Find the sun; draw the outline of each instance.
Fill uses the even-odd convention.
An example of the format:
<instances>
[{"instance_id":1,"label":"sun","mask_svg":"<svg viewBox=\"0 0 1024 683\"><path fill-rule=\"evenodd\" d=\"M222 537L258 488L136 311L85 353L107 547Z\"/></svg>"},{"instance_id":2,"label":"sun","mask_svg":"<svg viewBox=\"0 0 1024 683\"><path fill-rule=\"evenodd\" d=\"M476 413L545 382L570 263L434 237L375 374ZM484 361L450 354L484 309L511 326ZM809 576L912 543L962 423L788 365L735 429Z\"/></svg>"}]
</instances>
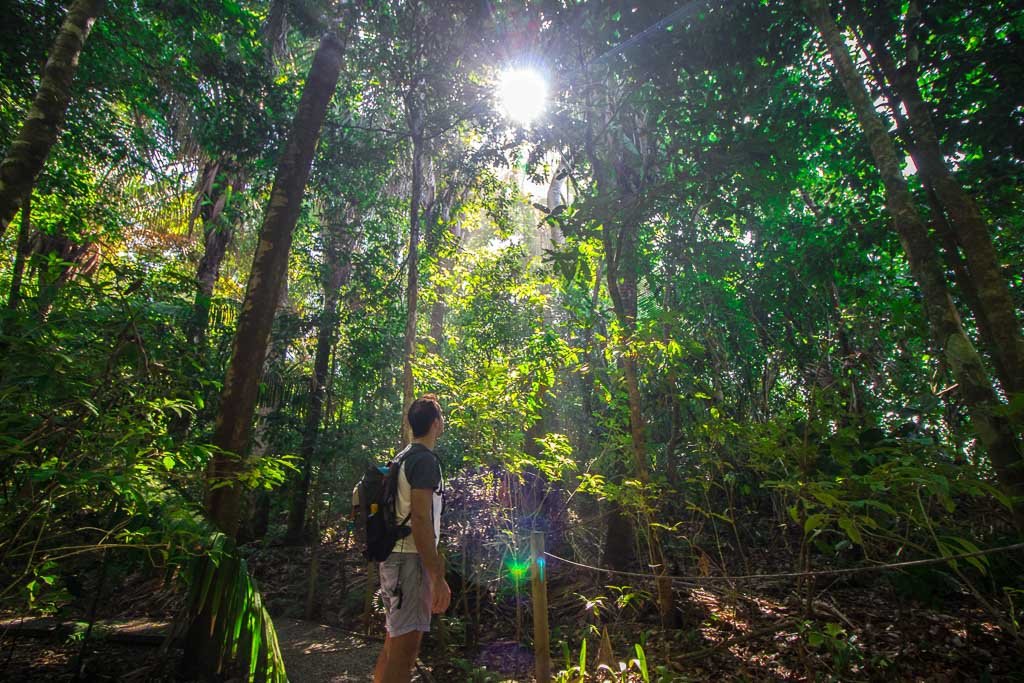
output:
<instances>
[{"instance_id":1,"label":"sun","mask_svg":"<svg viewBox=\"0 0 1024 683\"><path fill-rule=\"evenodd\" d=\"M506 69L500 76L497 89L498 104L503 113L509 118L524 126L528 126L543 113L546 104L547 84L543 77L535 70L523 68Z\"/></svg>"}]
</instances>

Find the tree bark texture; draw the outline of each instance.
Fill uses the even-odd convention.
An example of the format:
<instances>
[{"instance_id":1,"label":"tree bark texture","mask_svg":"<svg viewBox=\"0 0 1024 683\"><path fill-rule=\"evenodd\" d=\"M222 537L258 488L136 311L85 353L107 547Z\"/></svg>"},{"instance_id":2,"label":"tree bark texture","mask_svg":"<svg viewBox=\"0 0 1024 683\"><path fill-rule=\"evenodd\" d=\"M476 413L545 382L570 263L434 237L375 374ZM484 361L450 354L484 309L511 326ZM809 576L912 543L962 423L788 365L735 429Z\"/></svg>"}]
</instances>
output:
<instances>
[{"instance_id":1,"label":"tree bark texture","mask_svg":"<svg viewBox=\"0 0 1024 683\"><path fill-rule=\"evenodd\" d=\"M204 344L207 335L212 297L226 251L232 237L232 226L222 218L230 196L240 189L241 182L239 178L226 172L221 161L206 163L201 177L196 210L193 215L202 221L204 251L197 268L196 281L196 297L188 334L190 342L195 345Z\"/></svg>"},{"instance_id":2,"label":"tree bark texture","mask_svg":"<svg viewBox=\"0 0 1024 683\"><path fill-rule=\"evenodd\" d=\"M926 316L934 343L941 351L953 373L979 439L987 451L1001 484L1013 502L1013 517L1019 531L1024 531L1024 469L1019 442L985 371L980 357L963 330L960 318L948 291L943 267L929 234L917 211L902 173L895 147L883 123L877 114L863 80L854 65L845 42L824 0L803 0L807 13L820 32L830 53L840 81L849 98L866 137L884 185L888 209L908 259L912 273L922 291Z\"/></svg>"},{"instance_id":3,"label":"tree bark texture","mask_svg":"<svg viewBox=\"0 0 1024 683\"><path fill-rule=\"evenodd\" d=\"M312 479L312 468L320 426L324 412L325 388L328 380L331 352L334 346L335 334L338 324L338 307L341 290L347 283L347 276L351 270L342 267L342 260L348 260L352 244L352 232L347 222L343 221L326 228L324 255L324 303L319 323L310 392L310 405L305 420L300 452L303 462L301 475L292 492L285 542L296 545L306 541L306 522L309 492Z\"/></svg>"},{"instance_id":4,"label":"tree bark texture","mask_svg":"<svg viewBox=\"0 0 1024 683\"><path fill-rule=\"evenodd\" d=\"M0 239L17 212L27 191L33 186L63 125L72 94L72 84L78 65L79 58L92 26L103 7L104 0L74 0L55 40L44 68L39 90L30 108L24 124L7 151L6 156L0 164Z\"/></svg>"},{"instance_id":5,"label":"tree bark texture","mask_svg":"<svg viewBox=\"0 0 1024 683\"><path fill-rule=\"evenodd\" d=\"M402 388L403 392L402 443L408 443L413 438L407 419L407 411L414 398L414 387L413 364L416 346L418 287L418 252L420 237L420 206L423 182L423 164L424 158L422 132L422 113L412 99L416 94L411 94L407 99L407 114L412 140L412 176L410 206L410 229L408 259L407 300L407 314L404 338Z\"/></svg>"},{"instance_id":6,"label":"tree bark texture","mask_svg":"<svg viewBox=\"0 0 1024 683\"><path fill-rule=\"evenodd\" d=\"M922 95L917 79L916 49L908 49L908 59L902 68L897 66L882 39L875 38L873 48L882 72L905 107L912 140L909 151L923 182L935 196L937 209L945 215L936 217L948 223L963 254L978 310L978 322L992 338L990 350L999 380L1008 394L1024 391L1024 343L1015 304L987 223L975 201L952 176L942 153L930 107Z\"/></svg>"},{"instance_id":7,"label":"tree bark texture","mask_svg":"<svg viewBox=\"0 0 1024 683\"><path fill-rule=\"evenodd\" d=\"M13 312L17 309L21 299L21 288L26 263L30 249L31 223L31 200L32 188L27 189L21 209L22 215L17 240L15 256L7 304L7 309Z\"/></svg>"},{"instance_id":8,"label":"tree bark texture","mask_svg":"<svg viewBox=\"0 0 1024 683\"><path fill-rule=\"evenodd\" d=\"M565 158L561 156L548 186L546 199L549 215L556 215L562 212L568 203L568 194L567 189L569 176L571 169ZM552 245L561 245L564 241L564 236L558 224L552 221L549 230L549 235Z\"/></svg>"},{"instance_id":9,"label":"tree bark texture","mask_svg":"<svg viewBox=\"0 0 1024 683\"><path fill-rule=\"evenodd\" d=\"M607 264L607 287L623 337L622 345L621 364L627 391L630 418L629 422L635 477L645 486L651 481L647 462L646 425L643 414L636 352L633 347L633 338L636 331L638 298L638 262L639 228L628 220L624 204L634 197L638 191L636 175L619 166L613 176L608 166L596 153L591 138L588 142L588 154L595 169L598 191L617 198L617 217L608 217L602 230L602 237ZM666 576L667 568L659 532L648 514L645 523L647 529L650 564L659 576L656 580L659 612L663 628L673 628L679 626L671 582ZM615 150L617 145L610 139L606 149Z\"/></svg>"},{"instance_id":10,"label":"tree bark texture","mask_svg":"<svg viewBox=\"0 0 1024 683\"><path fill-rule=\"evenodd\" d=\"M261 372L266 356L274 316L285 278L292 239L321 128L341 70L344 45L333 32L324 35L314 57L288 140L279 163L250 275L223 388L213 441L222 452L215 457L208 470L208 482L215 484L226 482L211 490L207 499L207 509L214 523L228 535L234 537L239 521L240 486L236 481L248 443Z\"/></svg>"}]
</instances>

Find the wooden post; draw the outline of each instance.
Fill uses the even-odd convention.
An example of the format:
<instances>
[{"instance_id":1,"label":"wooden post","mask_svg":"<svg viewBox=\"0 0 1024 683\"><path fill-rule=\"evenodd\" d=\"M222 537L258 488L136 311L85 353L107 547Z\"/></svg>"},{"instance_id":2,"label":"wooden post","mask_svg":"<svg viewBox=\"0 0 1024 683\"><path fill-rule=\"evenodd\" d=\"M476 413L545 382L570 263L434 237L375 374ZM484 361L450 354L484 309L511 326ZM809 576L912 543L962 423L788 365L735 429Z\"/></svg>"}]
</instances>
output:
<instances>
[{"instance_id":1,"label":"wooden post","mask_svg":"<svg viewBox=\"0 0 1024 683\"><path fill-rule=\"evenodd\" d=\"M548 622L548 606L546 584L546 566L544 533L539 531L532 531L531 536L531 576L533 609L535 664L535 675L537 683L548 683L551 679L550 637Z\"/></svg>"}]
</instances>

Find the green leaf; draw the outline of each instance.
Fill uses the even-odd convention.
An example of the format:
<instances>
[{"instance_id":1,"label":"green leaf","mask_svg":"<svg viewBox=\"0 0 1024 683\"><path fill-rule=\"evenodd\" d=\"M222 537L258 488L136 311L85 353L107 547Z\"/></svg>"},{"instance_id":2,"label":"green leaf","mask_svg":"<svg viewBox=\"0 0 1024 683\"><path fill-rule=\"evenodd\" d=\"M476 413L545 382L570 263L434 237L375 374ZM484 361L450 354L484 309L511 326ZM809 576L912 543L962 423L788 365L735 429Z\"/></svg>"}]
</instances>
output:
<instances>
[{"instance_id":1,"label":"green leaf","mask_svg":"<svg viewBox=\"0 0 1024 683\"><path fill-rule=\"evenodd\" d=\"M841 516L837 522L839 526L853 542L859 545L863 545L863 538L859 529L854 520L846 516Z\"/></svg>"},{"instance_id":2,"label":"green leaf","mask_svg":"<svg viewBox=\"0 0 1024 683\"><path fill-rule=\"evenodd\" d=\"M804 524L804 531L805 535L808 534L824 525L828 519L829 515L825 513L816 513L807 517Z\"/></svg>"}]
</instances>

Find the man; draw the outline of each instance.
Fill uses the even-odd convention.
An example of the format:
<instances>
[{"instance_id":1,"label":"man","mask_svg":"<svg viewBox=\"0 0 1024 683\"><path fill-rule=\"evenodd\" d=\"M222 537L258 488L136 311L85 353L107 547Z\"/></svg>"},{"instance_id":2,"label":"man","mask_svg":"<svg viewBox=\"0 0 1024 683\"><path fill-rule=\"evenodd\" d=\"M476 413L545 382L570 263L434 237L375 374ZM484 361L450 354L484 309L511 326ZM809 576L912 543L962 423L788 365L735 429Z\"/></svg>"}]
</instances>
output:
<instances>
[{"instance_id":1,"label":"man","mask_svg":"<svg viewBox=\"0 0 1024 683\"><path fill-rule=\"evenodd\" d=\"M450 604L451 592L445 580L443 564L437 550L442 502L443 485L439 462L433 450L444 428L443 416L437 398L429 393L413 402L407 414L413 437L411 443L395 459L400 461L396 502L396 520L400 523L407 518L412 530L410 535L398 541L390 556L380 564L380 583L386 609L386 639L374 671L374 683L405 683L409 681L418 653L423 633L430 630L431 615L444 613Z\"/></svg>"}]
</instances>

